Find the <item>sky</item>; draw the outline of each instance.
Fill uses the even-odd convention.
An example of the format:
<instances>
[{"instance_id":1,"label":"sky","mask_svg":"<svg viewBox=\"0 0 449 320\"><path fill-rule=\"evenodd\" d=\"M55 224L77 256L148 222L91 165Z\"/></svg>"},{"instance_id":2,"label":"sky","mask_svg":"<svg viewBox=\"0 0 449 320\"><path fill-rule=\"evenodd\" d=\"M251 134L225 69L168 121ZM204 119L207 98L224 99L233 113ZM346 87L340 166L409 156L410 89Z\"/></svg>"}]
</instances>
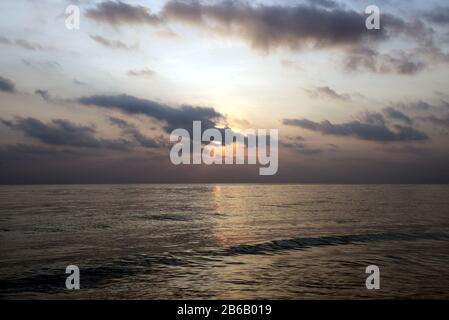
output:
<instances>
[{"instance_id":1,"label":"sky","mask_svg":"<svg viewBox=\"0 0 449 320\"><path fill-rule=\"evenodd\" d=\"M422 1L384 0L372 1L297 0L219 1L88 1L19 0L0 2L0 184L69 183L206 183L232 182L317 183L449 183L449 44L449 5L444 0ZM199 165L175 166L170 161L170 131L176 128L191 128L193 120L201 120L206 127L229 128L236 132L251 129L279 129L279 169L275 176L259 176L259 165ZM376 4L380 9L381 30L367 30L365 8ZM80 30L71 30L66 27L66 7L75 4L80 10Z\"/></svg>"}]
</instances>

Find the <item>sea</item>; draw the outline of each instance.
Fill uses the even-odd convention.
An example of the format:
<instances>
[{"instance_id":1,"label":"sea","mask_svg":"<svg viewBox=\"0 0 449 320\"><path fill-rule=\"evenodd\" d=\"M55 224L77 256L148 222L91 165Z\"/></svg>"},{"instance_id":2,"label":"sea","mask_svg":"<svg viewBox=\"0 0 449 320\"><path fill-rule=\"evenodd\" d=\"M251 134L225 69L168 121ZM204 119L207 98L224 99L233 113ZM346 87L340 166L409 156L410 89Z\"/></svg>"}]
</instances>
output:
<instances>
[{"instance_id":1,"label":"sea","mask_svg":"<svg viewBox=\"0 0 449 320\"><path fill-rule=\"evenodd\" d=\"M0 298L5 299L323 299L449 299L449 185L316 185L286 184L148 184L144 185L48 185L0 186ZM69 290L66 286L66 269L70 264L79 267L80 290ZM367 289L367 266L378 267L379 289Z\"/></svg>"}]
</instances>

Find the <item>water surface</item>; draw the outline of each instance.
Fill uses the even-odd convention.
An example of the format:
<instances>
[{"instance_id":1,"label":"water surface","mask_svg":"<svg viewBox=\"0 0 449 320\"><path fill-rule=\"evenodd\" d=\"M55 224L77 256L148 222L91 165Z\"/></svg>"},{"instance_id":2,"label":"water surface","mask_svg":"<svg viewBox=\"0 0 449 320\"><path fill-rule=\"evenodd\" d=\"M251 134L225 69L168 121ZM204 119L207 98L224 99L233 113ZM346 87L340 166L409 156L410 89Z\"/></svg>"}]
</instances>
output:
<instances>
[{"instance_id":1,"label":"water surface","mask_svg":"<svg viewBox=\"0 0 449 320\"><path fill-rule=\"evenodd\" d=\"M426 185L221 185L102 185L0 186L0 297L5 298L115 298L136 299L171 298L246 299L432 298L449 298L449 186ZM65 267L71 264L79 266L81 273L81 291L65 290ZM381 290L370 291L365 288L365 267L372 264L378 265L381 272Z\"/></svg>"}]
</instances>

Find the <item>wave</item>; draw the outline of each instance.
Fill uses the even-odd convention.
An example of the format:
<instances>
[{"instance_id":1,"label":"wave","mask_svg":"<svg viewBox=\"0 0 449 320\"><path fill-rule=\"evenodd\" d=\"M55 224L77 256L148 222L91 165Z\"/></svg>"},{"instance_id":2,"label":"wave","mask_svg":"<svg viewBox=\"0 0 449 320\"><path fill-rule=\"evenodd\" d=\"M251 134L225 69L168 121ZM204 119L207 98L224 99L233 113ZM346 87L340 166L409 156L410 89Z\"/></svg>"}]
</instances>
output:
<instances>
[{"instance_id":1,"label":"wave","mask_svg":"<svg viewBox=\"0 0 449 320\"><path fill-rule=\"evenodd\" d=\"M380 233L374 234L346 235L314 237L304 237L272 241L254 244L244 244L211 250L186 251L159 256L139 255L99 260L92 260L85 264L86 267L80 266L81 272L81 284L83 289L94 288L107 284L109 280L135 275L140 273L157 272L166 267L190 267L223 261L219 257L243 255L261 255L274 254L289 250L305 250L316 247L345 245L372 242L387 241L449 240L449 235L445 234L427 233ZM39 271L20 277L5 279L0 279L0 297L6 298L10 294L27 292L44 293L54 293L64 291L66 275L62 269L52 269L48 271Z\"/></svg>"}]
</instances>

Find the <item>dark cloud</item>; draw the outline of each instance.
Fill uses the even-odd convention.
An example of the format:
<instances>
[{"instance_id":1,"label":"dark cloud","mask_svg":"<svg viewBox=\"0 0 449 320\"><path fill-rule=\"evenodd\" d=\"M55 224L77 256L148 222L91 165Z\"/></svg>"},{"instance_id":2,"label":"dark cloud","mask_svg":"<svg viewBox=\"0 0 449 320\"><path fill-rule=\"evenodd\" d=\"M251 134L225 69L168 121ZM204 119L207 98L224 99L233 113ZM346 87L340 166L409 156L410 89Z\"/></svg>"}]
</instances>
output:
<instances>
[{"instance_id":1,"label":"dark cloud","mask_svg":"<svg viewBox=\"0 0 449 320\"><path fill-rule=\"evenodd\" d=\"M386 121L383 115L379 113L375 112L364 112L361 117L361 121L364 123L370 124L371 125L384 126L386 125Z\"/></svg>"},{"instance_id":2,"label":"dark cloud","mask_svg":"<svg viewBox=\"0 0 449 320\"><path fill-rule=\"evenodd\" d=\"M449 8L447 7L438 7L427 13L424 16L427 20L431 22L436 24L445 25L449 24Z\"/></svg>"},{"instance_id":3,"label":"dark cloud","mask_svg":"<svg viewBox=\"0 0 449 320\"><path fill-rule=\"evenodd\" d=\"M312 156L320 154L324 151L323 150L318 148L312 148L307 146L303 143L295 142L280 142L279 146L283 147L288 148L302 155L308 156Z\"/></svg>"},{"instance_id":4,"label":"dark cloud","mask_svg":"<svg viewBox=\"0 0 449 320\"><path fill-rule=\"evenodd\" d=\"M121 41L117 40L110 40L98 35L89 35L91 39L104 46L109 48L116 49L132 49L129 46Z\"/></svg>"},{"instance_id":5,"label":"dark cloud","mask_svg":"<svg viewBox=\"0 0 449 320\"><path fill-rule=\"evenodd\" d=\"M95 127L78 125L66 120L56 119L46 123L34 118L19 118L14 121L11 121L0 119L1 122L12 129L23 132L27 136L36 139L45 144L52 145L59 145L79 147L92 148L128 149L129 145L129 142L122 139L117 140L99 139L94 136L96 132Z\"/></svg>"},{"instance_id":6,"label":"dark cloud","mask_svg":"<svg viewBox=\"0 0 449 320\"><path fill-rule=\"evenodd\" d=\"M158 15L152 15L146 7L129 5L121 2L106 1L87 11L87 16L98 21L114 25L129 24L148 24L155 25L172 21L188 24L223 36L238 37L250 43L253 48L266 52L281 47L297 50L303 48L337 48L344 53L343 65L349 70L361 70L382 73L394 73L407 75L418 73L431 63L449 63L449 55L438 48L434 38L436 32L419 19L407 21L388 13L382 13L381 30L367 30L365 24L367 15L363 12L348 9L331 0L308 0L304 3L286 6L255 4L244 1L222 1L210 2L173 0L167 2ZM411 49L407 51L379 53L376 48L376 42L402 37L417 44L420 49Z\"/></svg>"},{"instance_id":7,"label":"dark cloud","mask_svg":"<svg viewBox=\"0 0 449 320\"><path fill-rule=\"evenodd\" d=\"M38 90L35 90L35 94L39 95L40 96L45 100L50 100L51 98L49 92L45 90L40 89L36 89Z\"/></svg>"},{"instance_id":8,"label":"dark cloud","mask_svg":"<svg viewBox=\"0 0 449 320\"><path fill-rule=\"evenodd\" d=\"M407 104L400 104L401 108L408 109L410 108L411 109L422 111L427 111L432 109L435 107L430 104L424 101L420 100L418 101Z\"/></svg>"},{"instance_id":9,"label":"dark cloud","mask_svg":"<svg viewBox=\"0 0 449 320\"><path fill-rule=\"evenodd\" d=\"M384 151L393 153L404 154L408 154L417 156L421 156L425 155L426 151L427 150L423 148L419 148L415 146L411 145L395 146L389 145L384 147Z\"/></svg>"},{"instance_id":10,"label":"dark cloud","mask_svg":"<svg viewBox=\"0 0 449 320\"><path fill-rule=\"evenodd\" d=\"M81 86L85 86L86 84L86 83L79 80L75 78L73 80L74 85L75 84Z\"/></svg>"},{"instance_id":11,"label":"dark cloud","mask_svg":"<svg viewBox=\"0 0 449 320\"><path fill-rule=\"evenodd\" d=\"M344 60L344 64L346 69L354 71L359 70L366 70L377 73L386 74L393 73L405 75L415 74L422 70L426 67L426 63L420 60L412 54L403 52L398 53L394 56L390 54L381 54L372 48L366 47L357 47L348 51Z\"/></svg>"},{"instance_id":12,"label":"dark cloud","mask_svg":"<svg viewBox=\"0 0 449 320\"><path fill-rule=\"evenodd\" d=\"M16 153L29 154L33 154L38 155L42 154L44 155L48 155L53 153L53 149L46 147L31 145L19 143L18 144L6 145L1 145L0 148L4 151L12 151Z\"/></svg>"},{"instance_id":13,"label":"dark cloud","mask_svg":"<svg viewBox=\"0 0 449 320\"><path fill-rule=\"evenodd\" d=\"M128 76L137 77L147 78L151 78L155 76L157 74L154 71L147 68L143 68L145 69L137 70L129 70L127 73Z\"/></svg>"},{"instance_id":14,"label":"dark cloud","mask_svg":"<svg viewBox=\"0 0 449 320\"><path fill-rule=\"evenodd\" d=\"M96 5L96 7L87 10L85 15L89 18L101 23L109 24L114 26L125 25L134 25L143 24L156 25L160 23L160 19L157 15L153 15L147 8L138 5L136 6L130 5L120 1L106 1Z\"/></svg>"},{"instance_id":15,"label":"dark cloud","mask_svg":"<svg viewBox=\"0 0 449 320\"><path fill-rule=\"evenodd\" d=\"M383 110L386 115L391 119L398 120L403 122L408 125L411 125L413 122L413 120L408 116L402 112L398 110L391 107L388 107Z\"/></svg>"},{"instance_id":16,"label":"dark cloud","mask_svg":"<svg viewBox=\"0 0 449 320\"><path fill-rule=\"evenodd\" d=\"M192 128L192 122L195 120L202 121L202 129L215 127L217 119L224 118L220 113L209 107L204 107L182 106L178 108L173 107L150 100L142 99L127 95L114 95L112 96L100 95L84 97L77 100L83 105L94 106L119 110L128 114L137 114L144 115L167 123L164 128L168 133L177 128Z\"/></svg>"},{"instance_id":17,"label":"dark cloud","mask_svg":"<svg viewBox=\"0 0 449 320\"><path fill-rule=\"evenodd\" d=\"M16 90L14 82L11 80L0 76L0 91L12 93L14 93Z\"/></svg>"},{"instance_id":18,"label":"dark cloud","mask_svg":"<svg viewBox=\"0 0 449 320\"><path fill-rule=\"evenodd\" d=\"M20 143L15 144L0 145L0 150L1 160L4 163L20 161L30 161L30 159L38 158L43 157L50 158L56 156L60 157L63 156L67 158L75 156L81 154L75 150L69 149L56 149L51 147L26 144Z\"/></svg>"},{"instance_id":19,"label":"dark cloud","mask_svg":"<svg viewBox=\"0 0 449 320\"><path fill-rule=\"evenodd\" d=\"M122 119L114 117L110 117L109 119L112 124L117 126L122 129L124 134L130 136L140 145L146 148L158 148L164 145L160 140L153 139L148 137L144 135L138 130L136 126L133 125Z\"/></svg>"},{"instance_id":20,"label":"dark cloud","mask_svg":"<svg viewBox=\"0 0 449 320\"><path fill-rule=\"evenodd\" d=\"M39 44L35 42L28 42L30 41L19 39L21 40L16 40L15 44L20 47L30 50L43 50L44 48Z\"/></svg>"},{"instance_id":21,"label":"dark cloud","mask_svg":"<svg viewBox=\"0 0 449 320\"><path fill-rule=\"evenodd\" d=\"M412 141L421 141L429 139L427 135L411 127L407 126L394 125L392 130L382 122L378 120L374 123L367 122L355 121L339 124L333 124L329 121L316 122L306 119L284 119L283 122L286 125L299 127L308 130L319 132L326 135L343 136L350 136L362 140L381 142Z\"/></svg>"},{"instance_id":22,"label":"dark cloud","mask_svg":"<svg viewBox=\"0 0 449 320\"><path fill-rule=\"evenodd\" d=\"M40 183L46 183L56 176L65 177L59 182L68 182L71 175L76 176L72 170L68 169L69 163L79 163L81 154L76 150L51 146L39 146L35 145L18 143L16 144L0 145L0 184L9 184L24 183L26 184L38 182L35 179L37 175L41 177Z\"/></svg>"},{"instance_id":23,"label":"dark cloud","mask_svg":"<svg viewBox=\"0 0 449 320\"><path fill-rule=\"evenodd\" d=\"M446 127L449 127L449 116L441 117L440 117L432 115L431 116L421 117L418 119L420 120L429 122L435 125Z\"/></svg>"},{"instance_id":24,"label":"dark cloud","mask_svg":"<svg viewBox=\"0 0 449 320\"><path fill-rule=\"evenodd\" d=\"M235 1L227 1L210 4L205 4L195 1L189 2L169 1L163 9L162 14L166 19L179 21L211 30L223 34L242 37L250 42L253 47L266 51L278 47L285 47L296 49L306 46L323 47L345 46L360 43L367 39L371 41L385 38L386 34L381 30L367 31L365 24L366 15L350 10L345 10L338 8L331 10L317 6L301 4L293 6L269 6L263 5L253 6L245 2Z\"/></svg>"},{"instance_id":25,"label":"dark cloud","mask_svg":"<svg viewBox=\"0 0 449 320\"><path fill-rule=\"evenodd\" d=\"M395 104L395 107L404 110L410 110L422 112L429 111L447 111L449 108L449 104L446 100L442 100L438 103L432 103L432 104L422 100L418 100L416 101L404 103L399 103Z\"/></svg>"},{"instance_id":26,"label":"dark cloud","mask_svg":"<svg viewBox=\"0 0 449 320\"><path fill-rule=\"evenodd\" d=\"M276 5L257 5L242 1L221 1L216 2L182 1L173 0L167 3L160 14L164 21L176 21L207 30L223 36L238 37L250 43L253 48L267 52L280 47L296 50L304 48L336 48L343 53L343 65L348 70L360 70L381 73L388 73L408 75L418 73L432 63L449 63L449 55L438 48L439 42L435 40L435 31L419 19L407 21L388 13L382 13L380 30L367 30L365 22L368 15L340 6L334 1L321 0L286 6ZM414 43L417 48L400 51L380 53L376 48L379 42L388 41L394 38Z\"/></svg>"},{"instance_id":27,"label":"dark cloud","mask_svg":"<svg viewBox=\"0 0 449 320\"><path fill-rule=\"evenodd\" d=\"M0 36L0 44L4 44L9 45L13 44L13 42L7 38L2 36Z\"/></svg>"},{"instance_id":28,"label":"dark cloud","mask_svg":"<svg viewBox=\"0 0 449 320\"><path fill-rule=\"evenodd\" d=\"M317 87L313 89L304 89L309 95L310 96L314 98L323 98L337 100L346 101L351 100L351 98L349 94L340 94L338 93L334 90L326 86L324 87Z\"/></svg>"},{"instance_id":29,"label":"dark cloud","mask_svg":"<svg viewBox=\"0 0 449 320\"><path fill-rule=\"evenodd\" d=\"M126 121L122 119L114 117L109 117L109 119L110 123L122 129L126 129L131 127L134 128L134 126Z\"/></svg>"},{"instance_id":30,"label":"dark cloud","mask_svg":"<svg viewBox=\"0 0 449 320\"><path fill-rule=\"evenodd\" d=\"M50 103L57 104L65 104L71 102L71 100L70 99L66 99L55 96L52 95L49 91L42 89L36 89L34 93L38 96L39 96L44 100Z\"/></svg>"}]
</instances>

